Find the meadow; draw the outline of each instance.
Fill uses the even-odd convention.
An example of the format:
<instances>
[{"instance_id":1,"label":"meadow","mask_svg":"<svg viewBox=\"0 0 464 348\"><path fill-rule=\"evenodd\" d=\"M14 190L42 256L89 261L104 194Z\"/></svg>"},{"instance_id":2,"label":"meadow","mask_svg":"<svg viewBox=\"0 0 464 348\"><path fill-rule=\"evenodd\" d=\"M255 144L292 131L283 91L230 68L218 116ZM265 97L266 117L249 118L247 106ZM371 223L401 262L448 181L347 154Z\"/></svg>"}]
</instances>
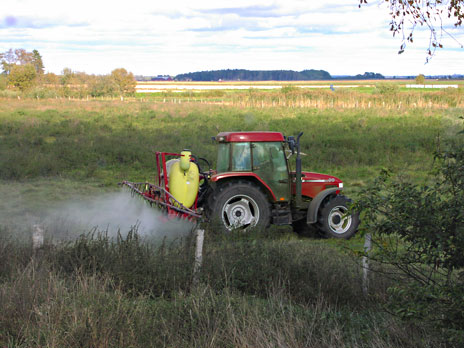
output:
<instances>
[{"instance_id":1,"label":"meadow","mask_svg":"<svg viewBox=\"0 0 464 348\"><path fill-rule=\"evenodd\" d=\"M445 347L453 344L423 323L405 323L388 311L388 287L394 281L380 272L371 273L369 296L362 295L360 261L355 252L363 242L361 235L347 242L301 238L287 228L272 228L268 231L223 235L207 229L204 260L199 286L192 283L194 242L188 233L162 238L152 234L140 234L136 226L111 234L103 225L70 236L68 225L47 226L45 247L37 254L32 249L30 235L32 224L71 201L81 201L87 206L92 199L119 191L117 183L125 179L154 182L154 151L179 151L188 147L196 155L210 159L214 167L216 151L211 137L221 131L258 130L280 131L289 136L302 132L303 169L336 175L344 181L347 195L354 198L385 169L415 183L429 182L435 153L460 130L464 104L464 90L405 91L392 86L331 91L301 90L288 86L279 91L245 91L166 92L121 99L54 98L5 96L0 99L0 270L0 346L13 347L121 347L235 347Z\"/></svg>"}]
</instances>

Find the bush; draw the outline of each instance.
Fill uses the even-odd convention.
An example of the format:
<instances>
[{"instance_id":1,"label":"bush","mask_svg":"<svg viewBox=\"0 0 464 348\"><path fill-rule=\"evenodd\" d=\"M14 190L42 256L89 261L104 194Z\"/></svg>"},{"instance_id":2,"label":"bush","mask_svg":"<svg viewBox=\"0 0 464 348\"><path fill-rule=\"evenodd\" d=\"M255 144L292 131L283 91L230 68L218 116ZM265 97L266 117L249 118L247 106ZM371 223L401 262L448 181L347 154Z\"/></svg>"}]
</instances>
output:
<instances>
[{"instance_id":1,"label":"bush","mask_svg":"<svg viewBox=\"0 0 464 348\"><path fill-rule=\"evenodd\" d=\"M7 87L7 79L6 75L2 74L0 74L0 91L2 91L6 89Z\"/></svg>"},{"instance_id":2,"label":"bush","mask_svg":"<svg viewBox=\"0 0 464 348\"><path fill-rule=\"evenodd\" d=\"M110 276L123 291L135 294L148 294L152 296L161 296L165 294L170 294L175 291L188 289L191 283L192 263L193 258L187 241L164 242L158 245L143 242L134 227L124 239L120 234L114 241L105 233L92 232L62 247L50 255L48 260L56 270L65 274L72 274L78 270L88 275L97 274Z\"/></svg>"},{"instance_id":3,"label":"bush","mask_svg":"<svg viewBox=\"0 0 464 348\"><path fill-rule=\"evenodd\" d=\"M391 179L388 173L384 172L376 182L363 192L356 208L362 211L365 232L373 233L373 238L376 248L372 258L392 267L401 281L390 288L390 308L395 314L408 321L421 322L446 340L462 346L464 342L464 243L464 148L459 138L451 149L439 152L436 156L437 168L429 184L416 185L400 179Z\"/></svg>"},{"instance_id":4,"label":"bush","mask_svg":"<svg viewBox=\"0 0 464 348\"><path fill-rule=\"evenodd\" d=\"M24 94L25 97L36 98L44 99L45 98L56 98L58 94L56 90L52 88L48 88L36 86L25 93Z\"/></svg>"},{"instance_id":5,"label":"bush","mask_svg":"<svg viewBox=\"0 0 464 348\"><path fill-rule=\"evenodd\" d=\"M376 89L379 94L384 95L390 95L398 93L400 90L398 85L393 83L380 83L376 85Z\"/></svg>"},{"instance_id":6,"label":"bush","mask_svg":"<svg viewBox=\"0 0 464 348\"><path fill-rule=\"evenodd\" d=\"M14 65L11 69L10 73L8 77L8 83L13 86L18 88L19 90L24 91L30 89L36 82L37 72L32 64L26 64L24 65Z\"/></svg>"},{"instance_id":7,"label":"bush","mask_svg":"<svg viewBox=\"0 0 464 348\"><path fill-rule=\"evenodd\" d=\"M6 89L4 90L0 90L0 97L9 98L16 98L22 94L18 91L10 90L11 89Z\"/></svg>"}]
</instances>

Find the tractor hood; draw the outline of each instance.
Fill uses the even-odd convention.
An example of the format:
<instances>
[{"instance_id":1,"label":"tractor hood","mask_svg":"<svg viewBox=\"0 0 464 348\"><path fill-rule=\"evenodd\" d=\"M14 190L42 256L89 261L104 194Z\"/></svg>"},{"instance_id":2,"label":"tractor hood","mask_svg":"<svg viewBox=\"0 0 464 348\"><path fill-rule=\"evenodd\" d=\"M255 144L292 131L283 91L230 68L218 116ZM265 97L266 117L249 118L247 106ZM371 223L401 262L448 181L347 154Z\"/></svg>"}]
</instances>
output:
<instances>
[{"instance_id":1,"label":"tractor hood","mask_svg":"<svg viewBox=\"0 0 464 348\"><path fill-rule=\"evenodd\" d=\"M314 183L325 183L333 185L337 185L342 182L339 178L329 175L311 172L304 172L303 170L302 175L302 181L303 183L307 182Z\"/></svg>"},{"instance_id":2,"label":"tractor hood","mask_svg":"<svg viewBox=\"0 0 464 348\"><path fill-rule=\"evenodd\" d=\"M320 192L326 189L338 187L342 190L343 188L343 182L339 178L329 175L311 172L302 171L302 195L313 198ZM292 176L295 177L295 172L292 172ZM294 186L296 185L292 185L294 191Z\"/></svg>"}]
</instances>

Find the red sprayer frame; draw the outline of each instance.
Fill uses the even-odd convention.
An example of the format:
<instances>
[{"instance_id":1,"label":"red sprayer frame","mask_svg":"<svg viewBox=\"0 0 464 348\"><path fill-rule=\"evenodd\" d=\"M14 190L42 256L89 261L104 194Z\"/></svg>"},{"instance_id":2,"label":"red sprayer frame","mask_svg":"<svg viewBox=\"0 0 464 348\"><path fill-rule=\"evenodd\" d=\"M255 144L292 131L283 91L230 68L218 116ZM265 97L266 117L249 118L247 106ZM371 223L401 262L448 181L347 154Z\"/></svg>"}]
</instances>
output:
<instances>
[{"instance_id":1,"label":"red sprayer frame","mask_svg":"<svg viewBox=\"0 0 464 348\"><path fill-rule=\"evenodd\" d=\"M138 194L143 198L151 205L155 205L169 217L177 218L190 221L199 219L203 216L198 210L197 205L198 195L194 204L193 209L184 206L173 197L169 190L169 181L168 176L163 173L167 173L166 160L166 156L182 157L182 155L177 153L161 152L156 152L156 162L158 178L156 185L147 182L141 183L136 183L125 181L119 184L129 187L132 193Z\"/></svg>"}]
</instances>

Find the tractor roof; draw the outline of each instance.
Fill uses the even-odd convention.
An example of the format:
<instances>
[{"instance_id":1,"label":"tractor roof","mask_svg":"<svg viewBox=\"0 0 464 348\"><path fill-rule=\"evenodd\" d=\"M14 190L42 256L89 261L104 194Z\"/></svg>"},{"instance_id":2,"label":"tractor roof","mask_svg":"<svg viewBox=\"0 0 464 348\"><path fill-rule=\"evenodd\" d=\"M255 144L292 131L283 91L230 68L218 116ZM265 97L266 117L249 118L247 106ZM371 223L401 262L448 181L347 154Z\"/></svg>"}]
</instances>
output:
<instances>
[{"instance_id":1,"label":"tractor roof","mask_svg":"<svg viewBox=\"0 0 464 348\"><path fill-rule=\"evenodd\" d=\"M250 131L246 132L220 132L216 137L217 142L283 142L284 140L283 134L279 132L255 131Z\"/></svg>"}]
</instances>

